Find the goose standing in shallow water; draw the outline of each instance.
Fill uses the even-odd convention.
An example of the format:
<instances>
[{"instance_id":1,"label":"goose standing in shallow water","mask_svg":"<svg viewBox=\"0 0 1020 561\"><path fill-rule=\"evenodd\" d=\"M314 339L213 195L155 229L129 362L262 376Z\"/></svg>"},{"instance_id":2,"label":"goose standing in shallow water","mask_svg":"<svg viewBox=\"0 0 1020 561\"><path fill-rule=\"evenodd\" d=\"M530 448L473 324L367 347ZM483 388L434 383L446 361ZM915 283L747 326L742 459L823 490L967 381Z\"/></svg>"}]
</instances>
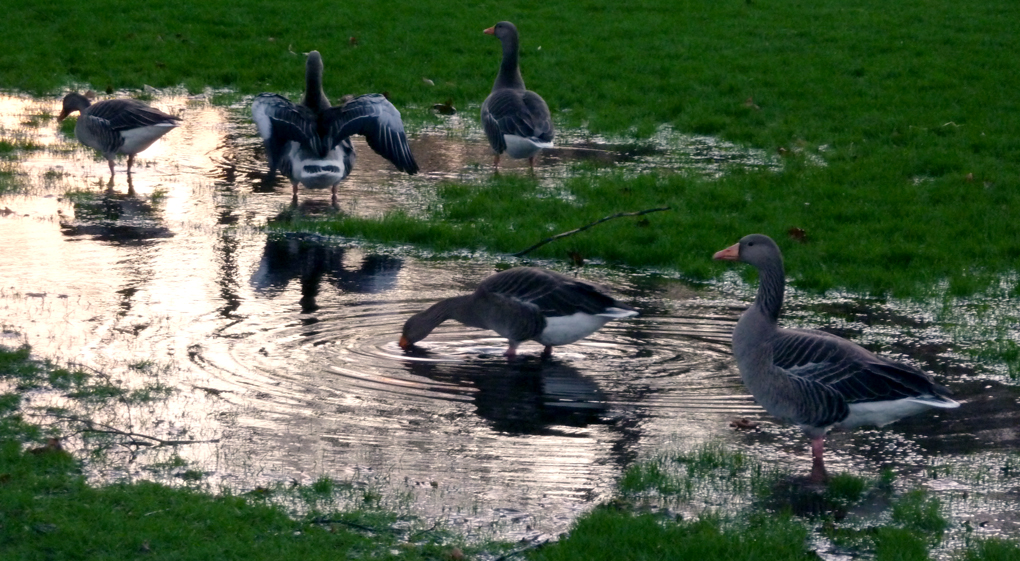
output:
<instances>
[{"instance_id":1,"label":"goose standing in shallow water","mask_svg":"<svg viewBox=\"0 0 1020 561\"><path fill-rule=\"evenodd\" d=\"M111 183L114 173L114 161L117 154L128 154L127 171L129 176L135 155L151 146L158 139L178 126L179 117L167 114L140 101L132 99L105 100L93 104L94 93L90 91L84 95L74 92L69 93L63 98L62 110L57 119L60 123L74 111L79 111L80 115L75 126L75 136L83 144L101 152L108 162L111 173Z\"/></svg>"},{"instance_id":2,"label":"goose standing in shallow water","mask_svg":"<svg viewBox=\"0 0 1020 561\"><path fill-rule=\"evenodd\" d=\"M505 354L509 358L515 357L518 344L528 340L534 340L544 345L543 358L551 355L553 346L569 344L593 333L609 321L638 315L636 310L615 300L601 287L540 268L521 267L507 270L485 278L473 294L445 299L408 319L404 325L399 345L406 349L423 339L444 321L454 319L470 327L492 330L509 339L509 347Z\"/></svg>"},{"instance_id":3,"label":"goose standing in shallow water","mask_svg":"<svg viewBox=\"0 0 1020 561\"><path fill-rule=\"evenodd\" d=\"M519 68L518 31L512 23L503 21L483 31L501 40L503 55L502 62L491 92L482 105L481 118L484 131L495 154L494 167L498 170L500 155L505 151L510 157L518 159L527 158L532 171L540 149L553 147L554 130L548 106L539 95L526 89Z\"/></svg>"},{"instance_id":4,"label":"goose standing in shallow water","mask_svg":"<svg viewBox=\"0 0 1020 561\"><path fill-rule=\"evenodd\" d=\"M295 104L278 94L262 93L252 103L252 114L260 135L264 140L271 178L278 170L292 181L293 200L296 204L298 183L308 188L331 188L333 205L337 206L337 188L339 183L348 176L354 163L355 153L349 137L355 134L364 135L370 147L405 173L414 174L419 170L409 148L399 111L381 94L367 94L349 99L337 106L331 106L322 88L323 63L321 55L316 50L307 54L306 69L306 88L301 104Z\"/></svg>"},{"instance_id":5,"label":"goose standing in shallow water","mask_svg":"<svg viewBox=\"0 0 1020 561\"><path fill-rule=\"evenodd\" d=\"M741 315L733 334L733 350L743 382L759 404L775 417L799 426L811 440L813 461L812 478L817 481L827 478L823 460L824 435L832 428L849 429L864 425L881 426L931 408L957 408L959 403L949 398L949 390L935 383L929 375L911 366L878 356L848 340L817 330L779 328L777 324L783 301L785 278L782 254L772 239L759 233L743 237L737 244L715 253L714 259L746 262L759 270L759 287L753 305Z\"/></svg>"}]
</instances>

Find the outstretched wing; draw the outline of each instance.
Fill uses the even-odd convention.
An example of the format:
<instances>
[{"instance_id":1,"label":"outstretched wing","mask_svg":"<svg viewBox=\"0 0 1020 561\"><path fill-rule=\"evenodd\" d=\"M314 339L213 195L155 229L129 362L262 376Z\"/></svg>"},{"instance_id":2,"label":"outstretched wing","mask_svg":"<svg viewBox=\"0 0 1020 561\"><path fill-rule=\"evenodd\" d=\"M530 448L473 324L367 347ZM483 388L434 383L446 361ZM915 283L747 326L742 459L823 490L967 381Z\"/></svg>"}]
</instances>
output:
<instances>
[{"instance_id":1,"label":"outstretched wing","mask_svg":"<svg viewBox=\"0 0 1020 561\"><path fill-rule=\"evenodd\" d=\"M939 398L948 396L949 390L935 383L929 375L913 367L878 356L851 342L836 336L815 330L781 329L773 342L774 364L794 376L822 384L838 392L848 403L893 400L908 398Z\"/></svg>"},{"instance_id":2,"label":"outstretched wing","mask_svg":"<svg viewBox=\"0 0 1020 561\"><path fill-rule=\"evenodd\" d=\"M294 103L281 95L264 93L257 96L252 104L252 116L265 145L270 168L273 172L280 166L286 153L286 147L289 142L297 142L304 148L318 155L324 155L329 150L318 133L318 127L315 114L308 108Z\"/></svg>"},{"instance_id":3,"label":"outstretched wing","mask_svg":"<svg viewBox=\"0 0 1020 561\"><path fill-rule=\"evenodd\" d=\"M324 139L331 148L352 135L357 134L364 135L371 149L391 162L401 171L411 174L416 173L419 169L410 150L399 112L385 97L379 94L368 94L356 97L343 105L333 107L323 112L320 117L320 124Z\"/></svg>"}]
</instances>

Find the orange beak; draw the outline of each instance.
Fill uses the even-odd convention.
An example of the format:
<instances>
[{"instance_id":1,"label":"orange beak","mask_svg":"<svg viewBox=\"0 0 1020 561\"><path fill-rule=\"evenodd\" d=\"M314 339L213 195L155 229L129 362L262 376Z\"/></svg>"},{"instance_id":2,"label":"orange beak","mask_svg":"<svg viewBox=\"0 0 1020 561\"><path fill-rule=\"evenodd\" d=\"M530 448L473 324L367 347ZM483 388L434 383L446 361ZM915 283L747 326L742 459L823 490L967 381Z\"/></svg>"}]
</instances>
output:
<instances>
[{"instance_id":1,"label":"orange beak","mask_svg":"<svg viewBox=\"0 0 1020 561\"><path fill-rule=\"evenodd\" d=\"M723 250L716 252L713 256L713 260L726 260L735 261L739 260L739 250L740 244L737 243Z\"/></svg>"},{"instance_id":2,"label":"orange beak","mask_svg":"<svg viewBox=\"0 0 1020 561\"><path fill-rule=\"evenodd\" d=\"M401 336L400 340L399 340L398 344L402 349L406 349L412 345L412 344L405 336Z\"/></svg>"},{"instance_id":3,"label":"orange beak","mask_svg":"<svg viewBox=\"0 0 1020 561\"><path fill-rule=\"evenodd\" d=\"M483 33L493 35L495 34L495 28L494 26L483 30Z\"/></svg>"},{"instance_id":4,"label":"orange beak","mask_svg":"<svg viewBox=\"0 0 1020 561\"><path fill-rule=\"evenodd\" d=\"M69 114L69 112L63 109L57 118L58 123L63 121Z\"/></svg>"}]
</instances>

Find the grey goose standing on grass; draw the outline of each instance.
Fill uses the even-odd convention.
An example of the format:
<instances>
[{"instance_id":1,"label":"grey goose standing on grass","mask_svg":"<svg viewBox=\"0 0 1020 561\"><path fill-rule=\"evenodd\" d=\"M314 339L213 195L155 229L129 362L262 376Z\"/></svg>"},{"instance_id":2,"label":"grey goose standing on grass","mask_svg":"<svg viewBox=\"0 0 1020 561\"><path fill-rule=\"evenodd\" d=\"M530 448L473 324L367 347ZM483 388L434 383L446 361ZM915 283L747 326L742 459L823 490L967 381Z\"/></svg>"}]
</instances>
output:
<instances>
[{"instance_id":1,"label":"grey goose standing on grass","mask_svg":"<svg viewBox=\"0 0 1020 561\"><path fill-rule=\"evenodd\" d=\"M864 425L881 426L931 408L956 408L960 404L948 397L950 391L933 381L931 376L911 366L878 356L850 341L821 331L779 328L777 324L783 302L785 275L781 251L771 238L760 234L744 236L737 244L715 253L714 259L740 261L756 267L759 273L759 287L753 305L742 314L733 333L733 350L743 382L759 404L773 416L799 426L811 440L813 461L812 478L819 482L827 477L823 460L824 435L832 428L850 429Z\"/></svg>"},{"instance_id":2,"label":"grey goose standing on grass","mask_svg":"<svg viewBox=\"0 0 1020 561\"><path fill-rule=\"evenodd\" d=\"M262 93L252 103L252 116L265 145L271 178L278 170L292 181L293 202L297 202L298 185L303 184L307 188L331 188L333 206L337 205L337 188L339 183L348 176L354 163L355 155L350 137L355 134L363 135L373 150L394 164L398 170L411 174L417 173L418 167L410 150L399 112L382 94L369 94L343 99L340 105L332 107L322 88L323 62L319 52L313 51L307 54L305 94L299 105L278 94Z\"/></svg>"},{"instance_id":3,"label":"grey goose standing on grass","mask_svg":"<svg viewBox=\"0 0 1020 561\"><path fill-rule=\"evenodd\" d=\"M532 171L539 151L544 148L551 148L554 135L554 129L547 104L539 95L526 89L519 69L519 54L518 31L512 23L504 21L484 30L484 33L496 36L502 43L502 62L491 92L481 107L481 119L484 131L495 154L494 167L498 170L500 156L504 151L511 157L517 159L527 158Z\"/></svg>"},{"instance_id":4,"label":"grey goose standing on grass","mask_svg":"<svg viewBox=\"0 0 1020 561\"><path fill-rule=\"evenodd\" d=\"M406 349L423 339L444 321L454 319L470 327L492 330L509 339L509 346L505 354L509 358L513 358L520 343L532 339L544 345L543 358L551 355L552 347L571 343L592 334L609 321L638 315L637 310L610 297L604 288L550 271L538 268L521 267L507 270L486 278L472 294L445 299L408 319L404 325L399 345Z\"/></svg>"},{"instance_id":5,"label":"grey goose standing on grass","mask_svg":"<svg viewBox=\"0 0 1020 561\"><path fill-rule=\"evenodd\" d=\"M62 109L57 119L60 123L74 111L81 112L75 126L75 136L83 144L101 152L108 162L111 173L111 181L114 174L114 161L117 154L128 154L127 173L130 174L135 155L151 146L155 141L178 126L179 117L167 114L140 101L132 99L115 99L91 103L95 95L90 89L85 95L74 92L69 93L63 98Z\"/></svg>"}]
</instances>

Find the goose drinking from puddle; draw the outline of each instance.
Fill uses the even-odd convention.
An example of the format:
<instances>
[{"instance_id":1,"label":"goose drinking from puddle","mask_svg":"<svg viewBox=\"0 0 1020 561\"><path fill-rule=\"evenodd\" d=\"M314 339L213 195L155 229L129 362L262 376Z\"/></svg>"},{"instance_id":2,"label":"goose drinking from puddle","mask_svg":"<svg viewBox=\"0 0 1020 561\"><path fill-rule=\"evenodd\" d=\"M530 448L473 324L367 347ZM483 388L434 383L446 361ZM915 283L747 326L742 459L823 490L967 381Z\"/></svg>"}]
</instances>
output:
<instances>
[{"instance_id":1,"label":"goose drinking from puddle","mask_svg":"<svg viewBox=\"0 0 1020 561\"><path fill-rule=\"evenodd\" d=\"M101 152L108 162L112 177L114 173L114 161L117 154L128 154L127 173L130 174L135 155L151 146L155 141L178 126L179 117L167 114L140 101L132 99L115 99L92 103L95 94L90 91L83 95L75 92L68 93L63 99L62 110L57 119L59 123L75 111L81 112L75 126L75 136L83 144Z\"/></svg>"},{"instance_id":2,"label":"goose drinking from puddle","mask_svg":"<svg viewBox=\"0 0 1020 561\"><path fill-rule=\"evenodd\" d=\"M752 234L714 255L714 259L744 262L756 267L761 278L754 304L742 314L733 333L733 350L743 382L759 404L773 416L799 426L811 440L813 461L812 478L819 482L827 477L823 460L824 435L832 428L850 429L864 425L881 426L932 408L943 409L956 408L960 404L948 397L950 391L933 381L931 376L911 366L878 356L854 343L840 337L816 330L778 328L778 320L783 302L785 275L781 251L772 239L764 235Z\"/></svg>"},{"instance_id":3,"label":"goose drinking from puddle","mask_svg":"<svg viewBox=\"0 0 1020 561\"><path fill-rule=\"evenodd\" d=\"M491 92L481 107L481 119L484 131L495 154L494 167L498 170L500 155L505 152L512 158L519 159L527 158L532 171L539 151L544 148L551 148L554 135L553 125L547 104L539 95L526 89L519 69L519 54L518 31L512 23L504 21L484 30L484 33L496 36L502 43L502 62Z\"/></svg>"},{"instance_id":4,"label":"goose drinking from puddle","mask_svg":"<svg viewBox=\"0 0 1020 561\"><path fill-rule=\"evenodd\" d=\"M307 54L305 94L299 105L278 94L262 93L252 103L253 119L264 142L271 176L278 170L292 181L293 200L296 204L299 183L308 188L331 188L333 205L337 206L337 186L349 174L356 158L350 137L355 134L363 135L372 149L395 165L398 170L411 174L418 172L418 166L411 153L399 112L383 95L371 94L346 99L339 105L332 107L322 88L323 62L319 52L313 51Z\"/></svg>"},{"instance_id":5,"label":"goose drinking from puddle","mask_svg":"<svg viewBox=\"0 0 1020 561\"><path fill-rule=\"evenodd\" d=\"M611 320L635 316L638 312L633 308L614 299L602 287L539 268L522 267L507 270L486 278L472 294L445 299L408 319L404 325L399 344L404 350L423 339L444 321L454 319L470 327L492 330L509 339L509 346L505 354L509 358L513 358L520 343L532 339L544 345L543 358L551 355L552 347L572 343L593 333Z\"/></svg>"}]
</instances>

